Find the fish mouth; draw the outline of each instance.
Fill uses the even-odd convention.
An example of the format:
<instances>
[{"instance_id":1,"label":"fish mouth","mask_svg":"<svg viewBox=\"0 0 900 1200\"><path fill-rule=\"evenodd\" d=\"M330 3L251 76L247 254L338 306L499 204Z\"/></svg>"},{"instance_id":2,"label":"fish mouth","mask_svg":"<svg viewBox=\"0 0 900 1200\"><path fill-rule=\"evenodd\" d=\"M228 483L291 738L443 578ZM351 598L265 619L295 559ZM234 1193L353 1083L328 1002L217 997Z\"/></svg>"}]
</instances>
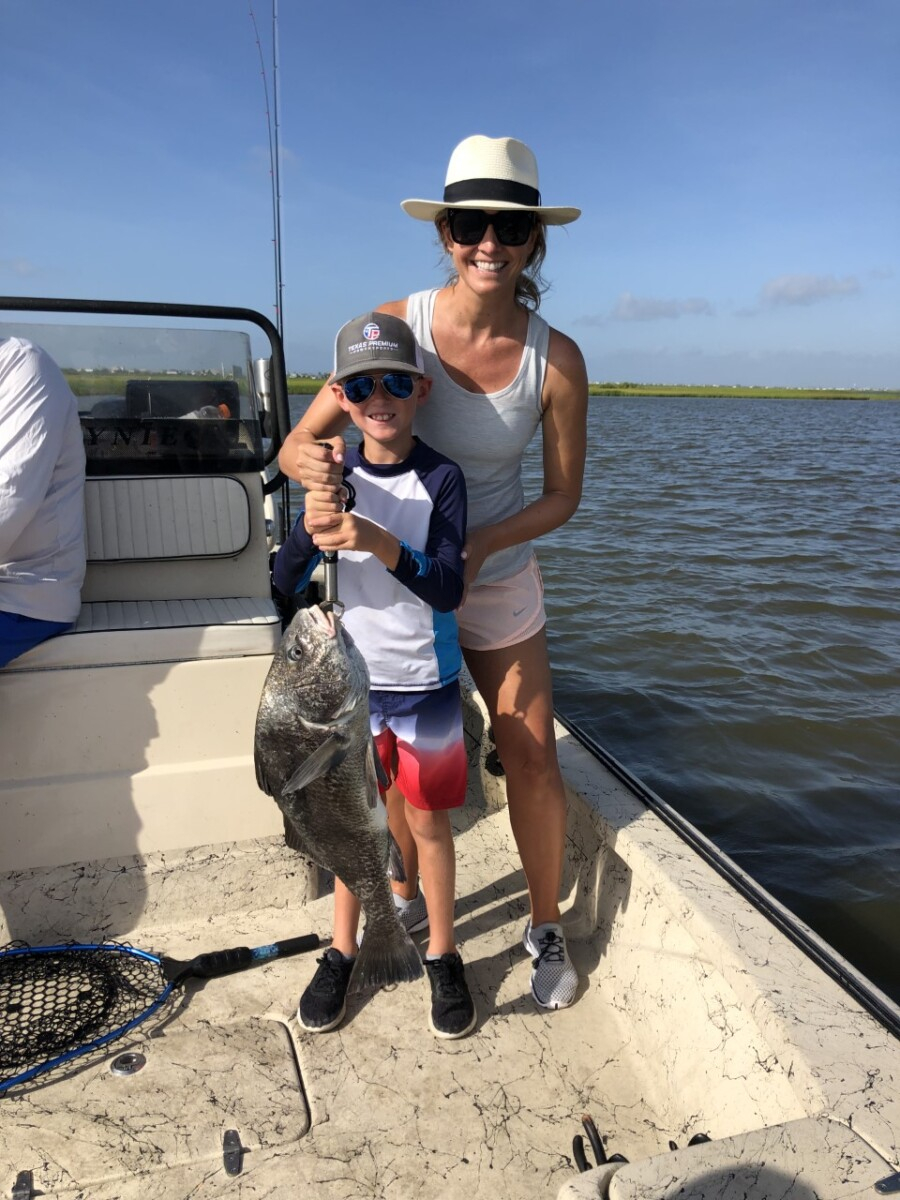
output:
<instances>
[{"instance_id":1,"label":"fish mouth","mask_svg":"<svg viewBox=\"0 0 900 1200\"><path fill-rule=\"evenodd\" d=\"M316 624L330 638L336 638L338 631L337 623L335 615L333 611L325 611L317 605L313 605L308 610Z\"/></svg>"}]
</instances>

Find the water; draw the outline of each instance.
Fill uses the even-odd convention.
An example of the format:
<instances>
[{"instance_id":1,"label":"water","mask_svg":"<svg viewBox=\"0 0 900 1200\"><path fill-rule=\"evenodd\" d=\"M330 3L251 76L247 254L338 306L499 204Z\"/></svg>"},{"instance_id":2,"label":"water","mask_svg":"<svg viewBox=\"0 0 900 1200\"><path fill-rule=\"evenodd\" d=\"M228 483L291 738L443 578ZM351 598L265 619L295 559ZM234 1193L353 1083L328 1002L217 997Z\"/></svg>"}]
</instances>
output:
<instances>
[{"instance_id":1,"label":"water","mask_svg":"<svg viewBox=\"0 0 900 1200\"><path fill-rule=\"evenodd\" d=\"M883 402L769 401L615 398L591 401L588 464L583 504L573 521L538 544L545 579L557 707L576 721L882 988L900 1001L900 766L900 553L896 506L900 488L900 404ZM540 487L540 446L529 452L528 475Z\"/></svg>"},{"instance_id":2,"label":"water","mask_svg":"<svg viewBox=\"0 0 900 1200\"><path fill-rule=\"evenodd\" d=\"M570 523L537 543L545 584L557 705L884 990L900 1001L900 620L900 544L896 508L900 487L900 402L603 398L590 401L587 475L582 506ZM526 480L532 494L541 487L539 438L526 460Z\"/></svg>"}]
</instances>

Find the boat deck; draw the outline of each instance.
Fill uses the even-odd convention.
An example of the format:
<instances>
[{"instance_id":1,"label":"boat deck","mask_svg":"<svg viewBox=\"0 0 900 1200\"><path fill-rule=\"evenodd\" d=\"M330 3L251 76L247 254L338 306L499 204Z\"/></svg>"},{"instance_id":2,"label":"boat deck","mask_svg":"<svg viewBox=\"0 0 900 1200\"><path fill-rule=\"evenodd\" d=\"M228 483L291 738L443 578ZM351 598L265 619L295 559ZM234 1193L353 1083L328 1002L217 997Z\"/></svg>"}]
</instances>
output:
<instances>
[{"instance_id":1,"label":"boat deck","mask_svg":"<svg viewBox=\"0 0 900 1200\"><path fill-rule=\"evenodd\" d=\"M530 962L521 942L528 899L506 811L474 769L468 805L456 815L458 937L480 1019L472 1035L457 1042L440 1041L427 1030L428 980L351 997L343 1026L327 1035L306 1034L294 1018L298 996L315 969L315 952L183 989L164 1016L66 1071L43 1077L0 1098L0 1192L10 1193L20 1171L32 1171L34 1194L81 1200L181 1200L189 1196L406 1200L604 1196L770 1197L783 1175L733 1193L734 1169L726 1160L708 1191L682 1190L698 1159L683 1148L697 1132L718 1140L708 1154L729 1152L727 1139L767 1130L766 1161L795 1154L795 1126L808 1141L796 1171L823 1168L823 1183L789 1193L805 1200L868 1195L895 1156L898 1103L897 1043L789 946L623 788L563 737L566 777L592 801L571 806L564 914L572 956L583 980L577 1002L565 1012L542 1013L529 995ZM233 945L256 945L313 931L330 936L331 896L302 902L306 870L279 838L13 874L0 878L0 902L10 933L45 943L94 933L180 958ZM588 1112L614 1152L663 1174L651 1184L621 1172L605 1192L595 1174L577 1175L571 1147ZM226 1171L222 1142L230 1129L241 1139L240 1174ZM147 1065L132 1075L115 1075L110 1066L124 1053L144 1055ZM668 1148L671 1139L694 1157L684 1166ZM834 1142L838 1127L853 1145Z\"/></svg>"},{"instance_id":2,"label":"boat deck","mask_svg":"<svg viewBox=\"0 0 900 1200\"><path fill-rule=\"evenodd\" d=\"M202 1196L289 1194L278 1189L314 1183L317 1197L549 1197L573 1174L571 1143L587 1110L601 1129L615 1128L617 1145L637 1156L660 1151L679 1131L658 1128L645 1098L653 1089L615 1011L593 979L572 1009L544 1014L533 1004L529 989L530 962L520 940L528 908L524 883L504 810L470 821L463 812L458 834L458 934L480 1020L472 1036L457 1042L440 1041L427 1030L428 980L350 997L345 1024L331 1034L307 1035L294 1019L297 997L316 966L314 953L188 988L152 1036L137 1031L66 1076L50 1075L3 1099L0 1180L34 1169L36 1187L54 1195L186 1197L202 1184ZM328 938L332 899L328 895L292 912L279 908L216 917L213 895L189 929L149 921L130 941L180 957L231 944L255 944L314 930ZM242 1175L231 1178L222 1169L222 1138L226 1128L237 1128L245 1151ZM111 1075L110 1063L125 1051L145 1054L148 1064L132 1077ZM597 969L577 944L572 949L580 972ZM269 855L289 869L291 852L270 847Z\"/></svg>"}]
</instances>

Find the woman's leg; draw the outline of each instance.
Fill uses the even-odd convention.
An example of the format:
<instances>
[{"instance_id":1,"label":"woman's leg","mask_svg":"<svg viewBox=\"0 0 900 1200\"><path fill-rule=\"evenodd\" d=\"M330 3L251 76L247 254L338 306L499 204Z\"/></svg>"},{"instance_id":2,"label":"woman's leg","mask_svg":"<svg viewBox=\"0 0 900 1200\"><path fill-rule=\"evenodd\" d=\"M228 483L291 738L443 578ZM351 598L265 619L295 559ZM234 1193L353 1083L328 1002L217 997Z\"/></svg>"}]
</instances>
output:
<instances>
[{"instance_id":1,"label":"woman's leg","mask_svg":"<svg viewBox=\"0 0 900 1200\"><path fill-rule=\"evenodd\" d=\"M521 644L496 650L464 650L467 666L488 708L498 752L505 772L510 820L529 890L533 926L559 921L559 898L565 842L567 801L557 758L553 721L552 682L545 633L543 629Z\"/></svg>"},{"instance_id":2,"label":"woman's leg","mask_svg":"<svg viewBox=\"0 0 900 1200\"><path fill-rule=\"evenodd\" d=\"M406 803L406 820L417 845L419 869L428 909L429 929L428 955L441 955L455 952L454 925L455 890L455 853L449 814L446 810L434 811L420 809Z\"/></svg>"}]
</instances>

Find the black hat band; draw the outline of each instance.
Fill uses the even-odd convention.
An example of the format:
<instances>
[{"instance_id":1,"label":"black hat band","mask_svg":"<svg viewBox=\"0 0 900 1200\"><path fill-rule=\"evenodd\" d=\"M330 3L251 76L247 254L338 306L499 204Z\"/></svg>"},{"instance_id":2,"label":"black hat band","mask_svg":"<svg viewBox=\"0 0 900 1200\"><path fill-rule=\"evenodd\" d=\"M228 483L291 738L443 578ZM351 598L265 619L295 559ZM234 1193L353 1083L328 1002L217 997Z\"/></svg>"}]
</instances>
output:
<instances>
[{"instance_id":1,"label":"black hat band","mask_svg":"<svg viewBox=\"0 0 900 1200\"><path fill-rule=\"evenodd\" d=\"M513 203L529 207L539 207L541 202L540 192L531 186L512 181L487 178L465 180L445 185L443 200L450 206L466 201L476 200L487 202L492 201Z\"/></svg>"}]
</instances>

